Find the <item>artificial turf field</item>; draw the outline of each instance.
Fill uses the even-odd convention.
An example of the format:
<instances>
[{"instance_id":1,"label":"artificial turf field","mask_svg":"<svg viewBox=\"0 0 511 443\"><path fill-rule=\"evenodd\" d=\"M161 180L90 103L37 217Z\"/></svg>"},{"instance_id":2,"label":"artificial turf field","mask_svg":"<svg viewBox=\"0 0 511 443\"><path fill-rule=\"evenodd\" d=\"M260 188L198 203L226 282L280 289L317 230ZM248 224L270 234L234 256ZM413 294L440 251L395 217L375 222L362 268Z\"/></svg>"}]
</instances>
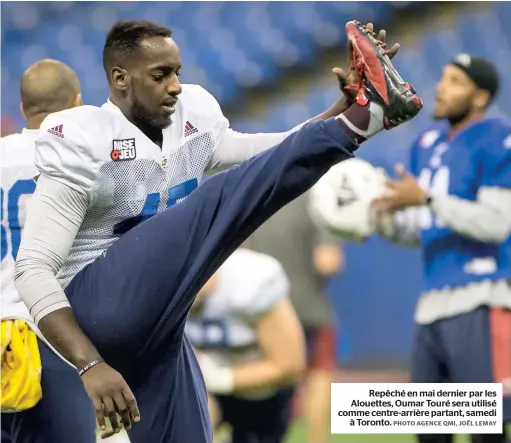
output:
<instances>
[{"instance_id":1,"label":"artificial turf field","mask_svg":"<svg viewBox=\"0 0 511 443\"><path fill-rule=\"evenodd\" d=\"M412 435L397 435L336 435L331 437L330 443L416 443L416 441ZM296 421L293 426L287 439L286 438L286 443L308 443L307 440L304 426L300 421ZM469 443L470 441L469 437L464 435L456 436L455 443ZM508 429L511 436L511 426Z\"/></svg>"},{"instance_id":2,"label":"artificial turf field","mask_svg":"<svg viewBox=\"0 0 511 443\"><path fill-rule=\"evenodd\" d=\"M417 443L413 436L409 435L336 435L331 437L330 443ZM304 426L298 419L293 425L286 440L286 443L308 443ZM106 440L102 440L98 439L98 442L119 443L128 443L127 438L121 434L120 435L112 437ZM455 439L455 443L470 443L469 436L461 435ZM511 436L511 427L510 425L509 430Z\"/></svg>"}]
</instances>

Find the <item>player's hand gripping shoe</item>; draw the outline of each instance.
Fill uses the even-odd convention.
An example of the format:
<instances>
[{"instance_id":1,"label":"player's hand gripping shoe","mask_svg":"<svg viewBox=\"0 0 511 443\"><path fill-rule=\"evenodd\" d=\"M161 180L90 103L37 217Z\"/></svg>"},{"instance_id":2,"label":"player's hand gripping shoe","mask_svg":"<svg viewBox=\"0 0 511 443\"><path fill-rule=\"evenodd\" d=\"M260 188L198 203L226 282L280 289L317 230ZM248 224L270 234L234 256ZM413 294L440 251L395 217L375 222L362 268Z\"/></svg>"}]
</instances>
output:
<instances>
[{"instance_id":1,"label":"player's hand gripping shoe","mask_svg":"<svg viewBox=\"0 0 511 443\"><path fill-rule=\"evenodd\" d=\"M412 86L405 82L393 66L384 45L375 38L374 34L357 21L350 21L345 26L354 67L360 76L360 82L358 86L358 92L355 104L338 117L344 124L345 128L359 144L383 129L390 129L403 123L415 117L422 108L423 103Z\"/></svg>"}]
</instances>

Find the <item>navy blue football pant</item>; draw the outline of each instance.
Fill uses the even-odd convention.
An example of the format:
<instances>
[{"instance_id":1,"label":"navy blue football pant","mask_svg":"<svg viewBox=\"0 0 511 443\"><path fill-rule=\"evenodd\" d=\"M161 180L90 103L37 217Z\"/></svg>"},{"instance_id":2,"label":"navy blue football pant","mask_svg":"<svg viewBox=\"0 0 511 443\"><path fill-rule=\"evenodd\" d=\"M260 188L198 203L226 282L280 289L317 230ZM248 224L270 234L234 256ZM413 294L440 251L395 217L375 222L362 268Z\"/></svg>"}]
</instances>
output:
<instances>
[{"instance_id":1,"label":"navy blue football pant","mask_svg":"<svg viewBox=\"0 0 511 443\"><path fill-rule=\"evenodd\" d=\"M64 362L43 342L39 341L39 345L42 367L42 385L43 397L36 406L23 412L1 415L2 443L96 443L95 420L95 414L93 406L85 390L76 370Z\"/></svg>"},{"instance_id":2,"label":"navy blue football pant","mask_svg":"<svg viewBox=\"0 0 511 443\"><path fill-rule=\"evenodd\" d=\"M75 276L66 290L77 321L108 363L122 374L134 392L140 407L141 419L129 432L132 443L203 443L212 441L212 431L208 413L206 389L191 344L184 335L185 319L198 291L236 248L264 222L283 206L306 191L333 165L352 156L351 152L356 148L337 122L332 120L309 123L275 147L238 166L213 176L190 194L186 200L143 222L125 234L100 257Z\"/></svg>"},{"instance_id":3,"label":"navy blue football pant","mask_svg":"<svg viewBox=\"0 0 511 443\"><path fill-rule=\"evenodd\" d=\"M503 416L504 422L511 423L511 393L509 386L511 380L511 311L503 309L481 307L467 313L444 319L425 325L418 324L412 354L412 382L421 383L481 383L504 382L509 387L504 387L504 399ZM498 443L506 440L496 434L486 436L474 436L474 441ZM423 436L419 439L424 442L450 442L450 436L431 440L434 436Z\"/></svg>"}]
</instances>

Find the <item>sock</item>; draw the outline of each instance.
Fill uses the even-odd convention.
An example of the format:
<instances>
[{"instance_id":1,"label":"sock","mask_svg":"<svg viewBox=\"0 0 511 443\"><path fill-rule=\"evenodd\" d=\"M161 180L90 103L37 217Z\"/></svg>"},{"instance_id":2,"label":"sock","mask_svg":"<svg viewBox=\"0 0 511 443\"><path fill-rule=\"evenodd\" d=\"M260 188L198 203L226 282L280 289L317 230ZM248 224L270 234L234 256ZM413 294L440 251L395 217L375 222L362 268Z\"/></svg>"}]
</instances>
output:
<instances>
[{"instance_id":1,"label":"sock","mask_svg":"<svg viewBox=\"0 0 511 443\"><path fill-rule=\"evenodd\" d=\"M384 115L383 108L379 105L373 102L368 102L368 104L363 106L357 103L355 103L336 118L338 122L345 131L355 143L360 144L384 129Z\"/></svg>"}]
</instances>

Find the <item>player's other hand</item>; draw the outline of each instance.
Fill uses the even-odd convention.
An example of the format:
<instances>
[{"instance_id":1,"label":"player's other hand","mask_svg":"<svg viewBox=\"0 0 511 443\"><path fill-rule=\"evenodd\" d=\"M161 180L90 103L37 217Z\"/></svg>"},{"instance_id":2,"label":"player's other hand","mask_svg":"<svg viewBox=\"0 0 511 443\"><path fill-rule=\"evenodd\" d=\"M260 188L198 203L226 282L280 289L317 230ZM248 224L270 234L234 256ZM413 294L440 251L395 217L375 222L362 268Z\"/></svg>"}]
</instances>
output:
<instances>
[{"instance_id":1,"label":"player's other hand","mask_svg":"<svg viewBox=\"0 0 511 443\"><path fill-rule=\"evenodd\" d=\"M379 212L393 212L410 207L423 205L426 199L427 194L419 185L414 176L407 172L402 164L399 164L394 168L399 179L387 181L388 192L383 196L377 199L373 203L373 209Z\"/></svg>"},{"instance_id":2,"label":"player's other hand","mask_svg":"<svg viewBox=\"0 0 511 443\"><path fill-rule=\"evenodd\" d=\"M126 429L130 429L132 424L132 420L137 423L140 419L140 414L135 397L121 374L103 362L90 369L82 375L82 381L86 391L93 403L95 410L98 424L102 431L106 431L106 418L109 419L113 432L104 432L106 438L121 431L121 422Z\"/></svg>"},{"instance_id":3,"label":"player's other hand","mask_svg":"<svg viewBox=\"0 0 511 443\"><path fill-rule=\"evenodd\" d=\"M340 89L346 98L346 101L350 104L355 102L359 84L360 84L360 78L354 67L353 60L353 52L348 48L348 68L347 72L338 67L334 67L332 71L336 76L338 80ZM382 47L387 48L386 35L386 30L380 30L377 34L374 30L374 25L371 23L367 23L364 27L369 32L380 42ZM392 59L399 51L400 47L399 43L395 43L391 48L387 50L387 55Z\"/></svg>"}]
</instances>

